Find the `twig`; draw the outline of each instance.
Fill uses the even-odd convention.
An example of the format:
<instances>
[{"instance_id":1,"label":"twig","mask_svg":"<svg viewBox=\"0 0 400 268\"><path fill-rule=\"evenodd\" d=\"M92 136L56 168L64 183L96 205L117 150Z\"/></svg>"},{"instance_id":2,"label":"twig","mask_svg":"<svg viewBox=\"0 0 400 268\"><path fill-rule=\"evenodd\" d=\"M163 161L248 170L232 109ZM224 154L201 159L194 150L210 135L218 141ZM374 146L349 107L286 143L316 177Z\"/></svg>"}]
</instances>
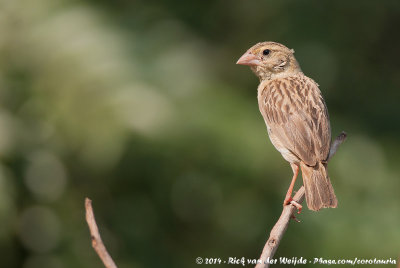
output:
<instances>
[{"instance_id":1,"label":"twig","mask_svg":"<svg viewBox=\"0 0 400 268\"><path fill-rule=\"evenodd\" d=\"M294 216L294 212L298 209L292 204L284 206L284 207L280 217L270 232L270 236L266 243L264 247L258 263L255 267L258 268L268 268L277 249L283 236L287 229L291 218L297 219ZM344 131L333 141L327 161L327 162L331 159L336 152L338 148L345 140L347 135ZM297 192L293 198L293 200L300 204L303 202L305 195L305 189L303 185Z\"/></svg>"},{"instance_id":2,"label":"twig","mask_svg":"<svg viewBox=\"0 0 400 268\"><path fill-rule=\"evenodd\" d=\"M105 267L108 268L117 268L117 266L116 265L107 251L103 243L96 223L93 211L92 205L92 201L88 198L86 198L85 201L86 216L86 220L90 230L92 243L92 246L102 261Z\"/></svg>"},{"instance_id":3,"label":"twig","mask_svg":"<svg viewBox=\"0 0 400 268\"><path fill-rule=\"evenodd\" d=\"M282 213L279 219L271 231L270 236L265 245L262 253L260 257L261 263L256 264L256 268L262 268L269 267L269 261L274 255L276 251L285 232L288 227L290 219L293 215L293 213L298 209L294 205L290 204L291 205L284 206ZM292 199L300 204L301 204L304 199L305 195L305 189L303 185Z\"/></svg>"},{"instance_id":4,"label":"twig","mask_svg":"<svg viewBox=\"0 0 400 268\"><path fill-rule=\"evenodd\" d=\"M340 135L335 139L331 146L329 155L327 161L327 162L333 157L337 150L340 145L344 142L347 137L347 135L343 130Z\"/></svg>"}]
</instances>

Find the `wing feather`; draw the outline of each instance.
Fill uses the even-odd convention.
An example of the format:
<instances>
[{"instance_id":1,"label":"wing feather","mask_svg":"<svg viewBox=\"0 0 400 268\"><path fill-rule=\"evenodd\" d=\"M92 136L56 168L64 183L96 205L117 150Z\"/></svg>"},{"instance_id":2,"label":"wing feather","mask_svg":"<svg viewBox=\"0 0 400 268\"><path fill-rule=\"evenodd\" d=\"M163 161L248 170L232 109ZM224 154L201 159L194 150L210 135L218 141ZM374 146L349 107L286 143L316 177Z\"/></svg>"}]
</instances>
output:
<instances>
[{"instance_id":1,"label":"wing feather","mask_svg":"<svg viewBox=\"0 0 400 268\"><path fill-rule=\"evenodd\" d=\"M310 166L314 166L317 161L323 161L327 159L330 149L331 135L329 119L327 108L317 84L311 79L303 75L289 77L272 80L259 86L263 86L259 92L259 103L260 109L268 128L271 140L275 146L280 151L288 151L300 160Z\"/></svg>"}]
</instances>

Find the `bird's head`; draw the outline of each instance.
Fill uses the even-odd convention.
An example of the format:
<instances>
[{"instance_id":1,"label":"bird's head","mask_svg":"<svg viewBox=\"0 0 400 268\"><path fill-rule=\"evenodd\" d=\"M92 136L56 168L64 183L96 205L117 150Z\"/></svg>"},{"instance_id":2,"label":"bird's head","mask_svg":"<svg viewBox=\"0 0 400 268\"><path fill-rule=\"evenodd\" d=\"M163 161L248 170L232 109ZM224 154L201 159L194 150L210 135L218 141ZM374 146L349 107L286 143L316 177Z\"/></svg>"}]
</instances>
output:
<instances>
[{"instance_id":1,"label":"bird's head","mask_svg":"<svg viewBox=\"0 0 400 268\"><path fill-rule=\"evenodd\" d=\"M262 42L257 44L252 47L244 54L240 58L237 62L237 64L246 65L250 66L256 75L262 80L270 79L280 77L291 75L301 72L301 70L294 56L294 50L290 49L283 45L275 42Z\"/></svg>"}]
</instances>

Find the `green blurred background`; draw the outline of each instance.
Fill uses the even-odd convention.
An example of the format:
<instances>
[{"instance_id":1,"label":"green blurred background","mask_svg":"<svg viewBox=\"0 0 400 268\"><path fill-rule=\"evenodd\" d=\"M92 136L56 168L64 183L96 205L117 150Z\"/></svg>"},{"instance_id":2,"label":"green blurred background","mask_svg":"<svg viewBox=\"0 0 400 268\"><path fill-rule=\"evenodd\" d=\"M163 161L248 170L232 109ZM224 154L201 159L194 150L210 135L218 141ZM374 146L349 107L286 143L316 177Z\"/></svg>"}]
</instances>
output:
<instances>
[{"instance_id":1,"label":"green blurred background","mask_svg":"<svg viewBox=\"0 0 400 268\"><path fill-rule=\"evenodd\" d=\"M195 257L235 257L258 258L270 230L280 214L284 197L291 178L291 168L271 144L256 101L257 79L248 68L235 65L236 60L252 45L260 41L278 41L296 50L296 56L305 74L318 82L328 105L334 137L344 129L349 137L330 164L329 171L339 202L339 207L315 213L305 210L300 216L301 224L292 223L275 256L315 258L398 258L400 253L400 165L400 105L400 1L245 1L43 0L0 0L0 245L1 267L46 268L85 267L103 267L92 249L84 215L84 197L91 197L104 241L119 267L197 267Z\"/></svg>"}]
</instances>

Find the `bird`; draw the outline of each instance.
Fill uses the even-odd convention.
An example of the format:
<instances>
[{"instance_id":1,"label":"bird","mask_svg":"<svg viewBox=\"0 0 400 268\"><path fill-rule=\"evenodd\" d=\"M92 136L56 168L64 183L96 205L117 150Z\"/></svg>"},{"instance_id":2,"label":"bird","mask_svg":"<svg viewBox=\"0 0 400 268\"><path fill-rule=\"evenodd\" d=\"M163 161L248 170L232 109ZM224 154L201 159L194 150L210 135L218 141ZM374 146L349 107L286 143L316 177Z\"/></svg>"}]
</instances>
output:
<instances>
[{"instance_id":1,"label":"bird","mask_svg":"<svg viewBox=\"0 0 400 268\"><path fill-rule=\"evenodd\" d=\"M238 60L236 64L249 66L260 80L257 92L258 105L266 125L269 137L273 145L282 155L285 160L289 162L293 172L293 176L283 204L284 205L294 204L300 213L302 206L291 198L292 192L300 169L302 174L307 206L310 210L317 211L323 208L336 208L338 202L327 171L327 165L331 144L331 133L330 122L327 107L317 83L303 73L294 55L294 50L276 42L259 42L246 51Z\"/></svg>"}]
</instances>

